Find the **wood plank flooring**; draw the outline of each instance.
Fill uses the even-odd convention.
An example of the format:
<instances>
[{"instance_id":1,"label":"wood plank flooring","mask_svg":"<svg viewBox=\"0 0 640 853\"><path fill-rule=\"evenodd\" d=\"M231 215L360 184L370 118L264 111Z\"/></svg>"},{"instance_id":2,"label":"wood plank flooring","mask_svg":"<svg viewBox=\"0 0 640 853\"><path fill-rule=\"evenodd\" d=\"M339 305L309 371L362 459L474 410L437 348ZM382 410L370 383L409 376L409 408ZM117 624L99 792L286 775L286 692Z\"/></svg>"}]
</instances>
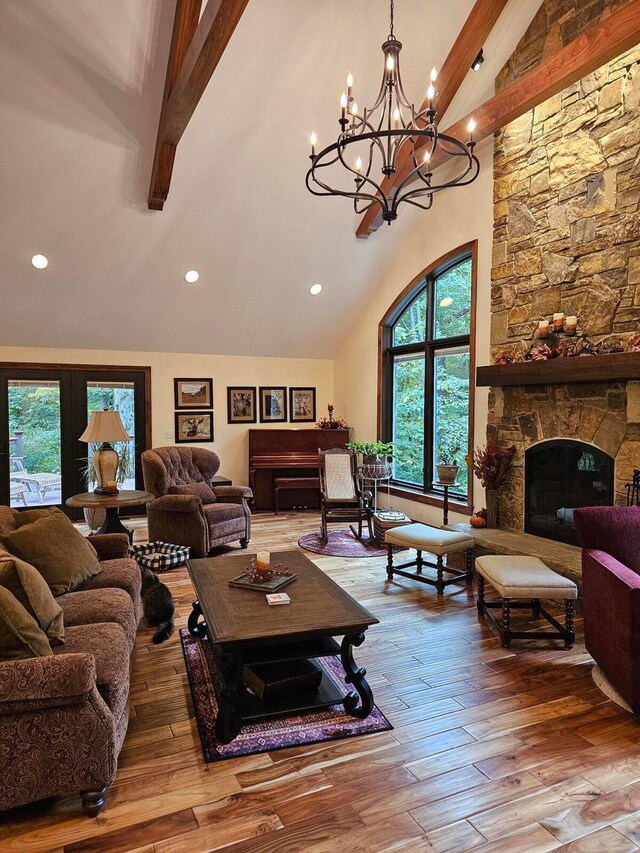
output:
<instances>
[{"instance_id":1,"label":"wood plank flooring","mask_svg":"<svg viewBox=\"0 0 640 853\"><path fill-rule=\"evenodd\" d=\"M312 745L207 765L203 762L177 630L167 644L152 646L150 631L141 626L132 666L130 725L106 807L95 821L82 816L76 795L0 814L0 849L5 853L201 853L220 849L258 853L327 853L344 849L352 853L478 851L628 851L640 849L640 723L601 695L591 679L591 661L580 638L570 653L554 642L516 643L511 651L502 649L496 636L477 616L471 592L451 585L439 601L433 588L402 578L386 583L383 558L349 560L309 555L322 569L381 619L355 657L366 669L377 703L395 726L394 731L325 744ZM291 550L301 535L318 528L320 518L311 512L255 515L251 549ZM193 595L187 572L175 569L163 577L177 600L177 627L185 626ZM147 538L144 521L135 521L136 542Z\"/></svg>"}]
</instances>

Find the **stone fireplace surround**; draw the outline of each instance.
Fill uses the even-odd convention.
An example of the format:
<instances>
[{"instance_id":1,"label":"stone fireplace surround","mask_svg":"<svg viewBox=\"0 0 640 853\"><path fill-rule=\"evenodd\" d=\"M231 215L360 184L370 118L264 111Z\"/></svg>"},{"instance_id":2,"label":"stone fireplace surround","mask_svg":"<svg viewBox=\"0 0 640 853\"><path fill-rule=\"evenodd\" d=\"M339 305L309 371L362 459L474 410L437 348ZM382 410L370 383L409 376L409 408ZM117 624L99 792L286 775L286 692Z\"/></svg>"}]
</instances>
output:
<instances>
[{"instance_id":1,"label":"stone fireplace surround","mask_svg":"<svg viewBox=\"0 0 640 853\"><path fill-rule=\"evenodd\" d=\"M633 469L640 466L640 380L629 381L496 387L491 389L487 437L503 446L512 444L517 447L512 470L500 492L499 503L499 525L519 531L524 530L524 451L532 445L548 439L576 439L595 446L614 458L614 504L626 504L625 484L631 480Z\"/></svg>"}]
</instances>

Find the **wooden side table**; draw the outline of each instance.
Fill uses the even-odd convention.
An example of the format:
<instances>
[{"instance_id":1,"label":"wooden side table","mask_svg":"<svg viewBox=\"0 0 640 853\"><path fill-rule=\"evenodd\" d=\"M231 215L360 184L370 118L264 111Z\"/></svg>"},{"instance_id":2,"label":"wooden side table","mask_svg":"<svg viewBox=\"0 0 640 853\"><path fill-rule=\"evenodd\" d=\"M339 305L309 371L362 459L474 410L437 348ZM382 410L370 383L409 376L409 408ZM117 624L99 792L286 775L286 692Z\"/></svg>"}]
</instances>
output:
<instances>
[{"instance_id":1,"label":"wooden side table","mask_svg":"<svg viewBox=\"0 0 640 853\"><path fill-rule=\"evenodd\" d=\"M115 533L126 533L131 543L133 532L124 526L119 517L119 508L149 503L155 499L155 495L149 492L140 490L123 490L113 494L97 494L93 492L74 495L66 500L66 506L78 508L106 509L106 519L96 534Z\"/></svg>"}]
</instances>

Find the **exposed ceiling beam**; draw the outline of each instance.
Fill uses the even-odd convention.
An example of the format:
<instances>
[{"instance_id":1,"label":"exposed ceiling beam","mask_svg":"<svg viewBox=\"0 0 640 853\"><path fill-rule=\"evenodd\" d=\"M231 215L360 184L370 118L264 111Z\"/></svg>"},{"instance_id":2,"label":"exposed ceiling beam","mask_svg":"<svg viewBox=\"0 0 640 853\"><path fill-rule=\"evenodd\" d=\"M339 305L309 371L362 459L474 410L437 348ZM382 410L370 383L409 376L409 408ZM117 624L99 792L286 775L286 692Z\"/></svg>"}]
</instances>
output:
<instances>
[{"instance_id":1,"label":"exposed ceiling beam","mask_svg":"<svg viewBox=\"0 0 640 853\"><path fill-rule=\"evenodd\" d=\"M471 64L478 54L509 0L476 0L474 5L455 42L438 73L438 95L437 104L439 116L444 116L470 69ZM359 223L356 231L357 237L368 237L382 222L377 203L365 213ZM411 162L411 152L408 145L404 151L399 151L398 164L399 171ZM384 179L381 186L386 195L398 182L395 175ZM426 110L429 105L426 98L419 111Z\"/></svg>"},{"instance_id":2,"label":"exposed ceiling beam","mask_svg":"<svg viewBox=\"0 0 640 853\"><path fill-rule=\"evenodd\" d=\"M148 203L150 209L162 210L168 194L171 179L176 146L165 141L164 130L167 118L167 103L179 71L181 67L198 25L202 0L177 0L163 98L154 158Z\"/></svg>"},{"instance_id":3,"label":"exposed ceiling beam","mask_svg":"<svg viewBox=\"0 0 640 853\"><path fill-rule=\"evenodd\" d=\"M209 81L219 62L249 0L208 0L199 21L202 0L177 0L175 18L161 114L156 144L148 205L150 209L162 210L168 194L177 144L182 136Z\"/></svg>"},{"instance_id":4,"label":"exposed ceiling beam","mask_svg":"<svg viewBox=\"0 0 640 853\"><path fill-rule=\"evenodd\" d=\"M462 140L466 139L468 121L472 116L476 122L475 140L479 142L507 124L633 47L640 42L640 0L632 0L626 6L590 28L566 46L512 83L471 113L446 129L444 133ZM356 233L365 239L382 224L382 217L374 210L366 228ZM403 180L411 169L409 163L395 175L396 182ZM431 162L434 168L441 164L443 160L436 154Z\"/></svg>"}]
</instances>

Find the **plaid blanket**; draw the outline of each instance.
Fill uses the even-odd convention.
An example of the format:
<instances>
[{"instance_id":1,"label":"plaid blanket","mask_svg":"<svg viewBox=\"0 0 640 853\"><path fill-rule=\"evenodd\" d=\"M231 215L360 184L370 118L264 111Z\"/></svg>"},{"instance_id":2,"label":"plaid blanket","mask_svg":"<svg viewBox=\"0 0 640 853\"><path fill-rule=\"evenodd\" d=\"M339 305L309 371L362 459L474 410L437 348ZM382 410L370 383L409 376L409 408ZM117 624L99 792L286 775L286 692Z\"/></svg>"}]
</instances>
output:
<instances>
[{"instance_id":1,"label":"plaid blanket","mask_svg":"<svg viewBox=\"0 0 640 853\"><path fill-rule=\"evenodd\" d=\"M138 564L155 572L162 572L185 564L189 557L190 547L181 546L157 541L131 546L128 553Z\"/></svg>"}]
</instances>

